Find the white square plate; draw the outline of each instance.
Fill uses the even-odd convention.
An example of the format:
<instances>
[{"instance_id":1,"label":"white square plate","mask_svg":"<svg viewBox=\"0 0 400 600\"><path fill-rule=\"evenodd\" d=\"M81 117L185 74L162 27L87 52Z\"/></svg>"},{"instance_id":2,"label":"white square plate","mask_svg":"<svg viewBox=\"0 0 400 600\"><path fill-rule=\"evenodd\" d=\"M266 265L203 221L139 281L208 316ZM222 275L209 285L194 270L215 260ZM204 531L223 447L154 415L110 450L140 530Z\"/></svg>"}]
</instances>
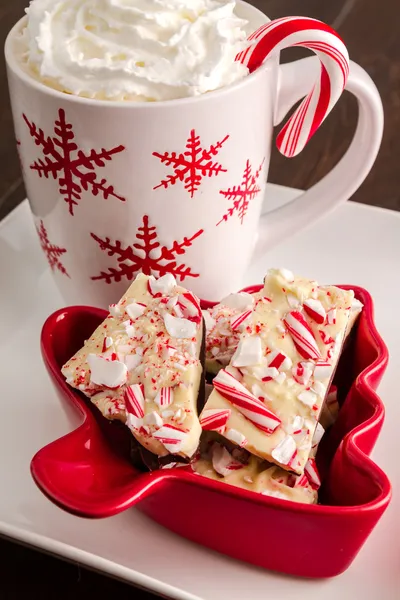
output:
<instances>
[{"instance_id":1,"label":"white square plate","mask_svg":"<svg viewBox=\"0 0 400 600\"><path fill-rule=\"evenodd\" d=\"M0 223L0 362L1 366L0 475L0 534L58 555L172 598L187 600L276 600L321 600L351 599L358 597L368 600L398 600L400 596L400 497L399 441L400 405L398 375L400 371L400 214L348 202L330 216L271 251L249 269L244 284L259 283L269 266L284 266L300 274L318 279L322 283L352 283L368 288L375 300L377 326L388 345L391 357L389 367L379 390L387 409L386 421L373 455L374 460L387 472L397 490L391 505L350 569L336 579L311 581L274 574L225 557L177 536L153 522L134 508L113 518L97 521L83 520L65 513L50 503L35 486L29 472L30 460L38 449L77 426L79 416L59 404L41 361L39 342L41 326L48 315L63 305L37 241L27 201ZM291 200L301 192L272 185L267 190L268 208Z\"/></svg>"}]
</instances>

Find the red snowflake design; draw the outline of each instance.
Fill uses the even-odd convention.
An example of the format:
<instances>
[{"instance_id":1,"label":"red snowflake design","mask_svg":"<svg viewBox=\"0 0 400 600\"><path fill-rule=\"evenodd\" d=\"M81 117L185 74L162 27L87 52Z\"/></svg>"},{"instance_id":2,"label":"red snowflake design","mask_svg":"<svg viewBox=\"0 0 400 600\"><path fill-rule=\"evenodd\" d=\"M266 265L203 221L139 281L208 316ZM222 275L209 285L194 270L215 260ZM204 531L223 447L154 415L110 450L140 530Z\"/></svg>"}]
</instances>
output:
<instances>
[{"instance_id":1,"label":"red snowflake design","mask_svg":"<svg viewBox=\"0 0 400 600\"><path fill-rule=\"evenodd\" d=\"M186 151L179 154L166 152L162 154L157 152L153 152L153 156L159 158L162 163L167 166L172 166L174 172L152 189L165 188L174 185L179 181L184 183L184 187L188 192L192 198L199 188L204 177L211 177L227 171L217 162L213 161L213 157L217 156L224 143L228 140L229 136L228 134L220 141L215 144L210 146L208 150L203 148L199 137L193 128L191 132L186 144Z\"/></svg>"},{"instance_id":2,"label":"red snowflake design","mask_svg":"<svg viewBox=\"0 0 400 600\"><path fill-rule=\"evenodd\" d=\"M31 170L36 171L39 176L48 179L51 175L59 184L59 192L69 206L69 213L74 216L74 208L82 198L82 192L90 190L94 196L101 194L106 201L111 196L121 201L126 201L123 197L116 194L113 186L108 184L105 178L98 180L95 169L104 167L107 161L111 161L114 155L124 151L125 147L121 145L110 150L102 148L99 152L93 149L85 154L74 141L75 137L73 130L73 125L67 122L65 111L60 108L58 118L55 122L54 137L46 137L42 129L38 128L35 123L31 123L24 113L23 118L36 145L41 147L43 156L30 166Z\"/></svg>"},{"instance_id":3,"label":"red snowflake design","mask_svg":"<svg viewBox=\"0 0 400 600\"><path fill-rule=\"evenodd\" d=\"M67 252L67 250L51 244L49 240L47 231L44 224L42 219L39 226L35 226L39 237L41 247L46 256L52 271L58 270L63 274L69 277L69 275L60 260L60 257Z\"/></svg>"},{"instance_id":4,"label":"red snowflake design","mask_svg":"<svg viewBox=\"0 0 400 600\"><path fill-rule=\"evenodd\" d=\"M242 224L247 213L250 201L254 199L259 194L261 190L257 183L263 167L265 158L253 176L252 171L252 167L249 160L247 160L241 184L219 192L228 200L233 200L233 205L217 224L218 225L227 220L237 212Z\"/></svg>"},{"instance_id":5,"label":"red snowflake design","mask_svg":"<svg viewBox=\"0 0 400 600\"><path fill-rule=\"evenodd\" d=\"M118 268L111 268L106 272L102 272L97 276L90 278L94 280L103 280L110 285L113 281L118 282L124 277L131 281L139 271L147 275L153 275L162 276L169 272L182 281L187 277L198 278L199 274L192 272L190 267L177 263L177 256L185 254L186 248L191 247L194 241L204 233L203 229L199 230L190 238L185 237L182 242L174 241L171 247L162 246L158 240L157 227L149 225L149 218L146 214L143 218L143 225L139 227L136 236L138 242L124 248L119 240L114 243L107 236L104 240L92 233L92 238L98 243L101 250L107 252L109 256L118 256Z\"/></svg>"}]
</instances>

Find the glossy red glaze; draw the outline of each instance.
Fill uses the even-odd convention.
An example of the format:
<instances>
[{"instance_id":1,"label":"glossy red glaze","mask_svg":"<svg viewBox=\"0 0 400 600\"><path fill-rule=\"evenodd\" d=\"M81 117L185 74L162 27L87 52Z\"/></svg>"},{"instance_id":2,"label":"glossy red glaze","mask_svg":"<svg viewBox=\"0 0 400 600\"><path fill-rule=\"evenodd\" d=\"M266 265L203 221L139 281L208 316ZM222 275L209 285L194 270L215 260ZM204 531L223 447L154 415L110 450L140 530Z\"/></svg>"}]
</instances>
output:
<instances>
[{"instance_id":1,"label":"glossy red glaze","mask_svg":"<svg viewBox=\"0 0 400 600\"><path fill-rule=\"evenodd\" d=\"M129 429L107 422L84 396L69 388L59 369L80 347L106 315L104 311L83 306L64 309L52 315L44 326L42 336L43 357L51 377L63 401L73 404L81 413L83 422L78 429L40 450L32 460L31 471L38 486L55 504L76 515L97 518L111 516L134 505L162 525L187 538L238 559L272 570L308 577L330 577L343 572L351 563L389 503L392 490L388 478L368 457L378 437L384 418L384 406L375 391L386 368L388 357L387 350L374 325L372 299L366 290L352 287L365 307L351 343L343 356L335 378L342 406L339 419L324 438L318 456L319 468L326 476L321 492L322 505L299 504L260 495L201 477L192 473L190 467L141 474L131 465L129 457ZM245 289L255 291L261 286Z\"/></svg>"}]
</instances>

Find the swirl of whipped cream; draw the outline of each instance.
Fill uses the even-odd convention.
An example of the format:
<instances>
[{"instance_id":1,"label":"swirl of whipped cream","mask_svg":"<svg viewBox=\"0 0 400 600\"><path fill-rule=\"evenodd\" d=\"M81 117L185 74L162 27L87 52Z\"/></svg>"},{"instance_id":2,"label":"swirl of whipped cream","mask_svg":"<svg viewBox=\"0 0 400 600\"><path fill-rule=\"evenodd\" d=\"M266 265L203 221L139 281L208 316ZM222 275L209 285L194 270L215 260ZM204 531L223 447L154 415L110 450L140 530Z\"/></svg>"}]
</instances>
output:
<instances>
[{"instance_id":1,"label":"swirl of whipped cream","mask_svg":"<svg viewBox=\"0 0 400 600\"><path fill-rule=\"evenodd\" d=\"M99 99L160 101L200 95L233 83L248 74L247 68L235 61L235 57L246 45L246 22L235 15L235 1L211 0L33 0L27 10L28 22L23 34L28 65L42 81L68 93Z\"/></svg>"}]
</instances>

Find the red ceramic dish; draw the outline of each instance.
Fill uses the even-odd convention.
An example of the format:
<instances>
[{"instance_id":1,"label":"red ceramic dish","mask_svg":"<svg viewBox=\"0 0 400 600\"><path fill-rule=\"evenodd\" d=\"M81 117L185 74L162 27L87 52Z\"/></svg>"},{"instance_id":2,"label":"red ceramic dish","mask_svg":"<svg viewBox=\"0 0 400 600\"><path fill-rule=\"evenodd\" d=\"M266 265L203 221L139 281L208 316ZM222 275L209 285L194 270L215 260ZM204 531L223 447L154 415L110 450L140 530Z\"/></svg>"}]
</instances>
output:
<instances>
[{"instance_id":1,"label":"red ceramic dish","mask_svg":"<svg viewBox=\"0 0 400 600\"><path fill-rule=\"evenodd\" d=\"M60 371L61 367L80 347L106 315L105 311L84 307L67 308L52 315L45 323L42 334L42 352L49 373L62 400L75 406L82 416L82 423L78 429L40 450L32 460L31 471L36 483L49 499L64 509L79 516L97 518L114 515L135 505L147 515L162 525L187 538L238 559L272 570L308 577L330 577L343 572L351 563L391 500L391 488L387 476L368 458L383 424L384 406L375 391L386 368L388 357L387 350L374 325L372 299L366 290L352 287L365 307L353 339L342 358L335 378L342 406L338 420L323 440L318 457L320 470L327 475L320 495L323 505L305 505L260 495L201 477L192 473L189 467L145 473L136 471L129 460L129 430L107 422L85 397L68 387Z\"/></svg>"}]
</instances>

